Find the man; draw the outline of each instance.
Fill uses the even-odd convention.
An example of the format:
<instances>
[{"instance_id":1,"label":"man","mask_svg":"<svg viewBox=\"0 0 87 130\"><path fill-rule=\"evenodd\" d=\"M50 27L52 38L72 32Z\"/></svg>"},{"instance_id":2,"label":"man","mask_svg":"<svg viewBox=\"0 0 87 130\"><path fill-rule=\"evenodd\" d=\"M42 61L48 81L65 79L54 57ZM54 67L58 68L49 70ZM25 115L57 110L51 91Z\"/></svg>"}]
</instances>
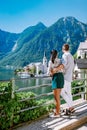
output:
<instances>
[{"instance_id":1,"label":"man","mask_svg":"<svg viewBox=\"0 0 87 130\"><path fill-rule=\"evenodd\" d=\"M71 86L72 78L74 67L74 59L70 52L69 51L69 45L68 44L64 44L62 48L63 53L64 53L62 57L63 60L64 70L65 68L64 79L65 84L64 82L64 87L61 92L61 95L66 102L68 106L68 109L66 109L66 114L70 114L74 112L75 111L73 105L72 92L71 93L72 89Z\"/></svg>"},{"instance_id":2,"label":"man","mask_svg":"<svg viewBox=\"0 0 87 130\"><path fill-rule=\"evenodd\" d=\"M64 53L62 57L62 62L63 66L61 65L54 69L53 68L53 73L54 73L59 70L64 68L64 88L62 88L61 93L61 95L66 102L68 106L68 110L67 108L66 111L65 111L67 115L73 113L75 111L73 105L72 93L71 90L72 90L71 87L72 78L74 66L74 59L70 52L69 51L69 45L68 44L64 44L62 48L63 53Z\"/></svg>"}]
</instances>

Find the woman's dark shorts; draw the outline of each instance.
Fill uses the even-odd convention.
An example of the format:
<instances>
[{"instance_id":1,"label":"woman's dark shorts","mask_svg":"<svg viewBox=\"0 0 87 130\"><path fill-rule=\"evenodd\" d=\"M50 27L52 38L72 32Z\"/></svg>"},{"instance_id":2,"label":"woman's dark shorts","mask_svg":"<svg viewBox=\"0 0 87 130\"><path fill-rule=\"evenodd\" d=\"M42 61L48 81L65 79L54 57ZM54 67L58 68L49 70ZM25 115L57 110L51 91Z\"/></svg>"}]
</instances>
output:
<instances>
[{"instance_id":1,"label":"woman's dark shorts","mask_svg":"<svg viewBox=\"0 0 87 130\"><path fill-rule=\"evenodd\" d=\"M64 84L64 77L62 72L58 72L60 73L55 73L52 78L52 89L63 88Z\"/></svg>"}]
</instances>

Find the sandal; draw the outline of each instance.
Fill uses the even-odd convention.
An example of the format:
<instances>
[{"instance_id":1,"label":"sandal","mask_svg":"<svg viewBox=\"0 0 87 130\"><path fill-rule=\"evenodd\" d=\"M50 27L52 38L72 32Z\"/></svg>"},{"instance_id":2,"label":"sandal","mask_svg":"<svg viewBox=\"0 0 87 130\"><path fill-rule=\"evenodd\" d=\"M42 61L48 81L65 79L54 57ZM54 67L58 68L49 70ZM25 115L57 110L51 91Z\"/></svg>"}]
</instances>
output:
<instances>
[{"instance_id":1,"label":"sandal","mask_svg":"<svg viewBox=\"0 0 87 130\"><path fill-rule=\"evenodd\" d=\"M69 109L66 109L64 115L71 115L71 113Z\"/></svg>"},{"instance_id":2,"label":"sandal","mask_svg":"<svg viewBox=\"0 0 87 130\"><path fill-rule=\"evenodd\" d=\"M71 112L69 113L74 113L75 111L75 109L73 108L68 110Z\"/></svg>"},{"instance_id":3,"label":"sandal","mask_svg":"<svg viewBox=\"0 0 87 130\"><path fill-rule=\"evenodd\" d=\"M73 108L71 109L66 109L64 112L66 113L63 115L70 115L75 112L75 109Z\"/></svg>"}]
</instances>

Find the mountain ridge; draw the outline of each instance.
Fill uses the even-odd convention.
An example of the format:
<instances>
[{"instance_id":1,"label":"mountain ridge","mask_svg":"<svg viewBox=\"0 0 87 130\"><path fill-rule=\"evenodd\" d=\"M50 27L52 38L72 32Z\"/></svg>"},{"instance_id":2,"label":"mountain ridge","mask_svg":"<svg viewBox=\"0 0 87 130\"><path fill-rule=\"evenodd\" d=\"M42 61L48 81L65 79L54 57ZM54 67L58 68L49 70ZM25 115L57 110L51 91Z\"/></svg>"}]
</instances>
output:
<instances>
[{"instance_id":1,"label":"mountain ridge","mask_svg":"<svg viewBox=\"0 0 87 130\"><path fill-rule=\"evenodd\" d=\"M87 25L79 21L75 18L70 16L71 17L63 17L58 20L53 24L49 27L47 27L42 23L38 23L37 25L26 28L20 35L17 40L17 48L13 51L15 52L9 52L0 62L0 64L5 65L9 64L7 65L20 66L24 66L32 62L42 61L43 55L45 50L47 57L48 61L50 56L50 51L53 49L57 49L59 53L60 58L62 54L61 49L63 44L67 42L70 45L71 49L71 53L74 54L76 53L78 47L80 42L85 40L87 36Z\"/></svg>"}]
</instances>

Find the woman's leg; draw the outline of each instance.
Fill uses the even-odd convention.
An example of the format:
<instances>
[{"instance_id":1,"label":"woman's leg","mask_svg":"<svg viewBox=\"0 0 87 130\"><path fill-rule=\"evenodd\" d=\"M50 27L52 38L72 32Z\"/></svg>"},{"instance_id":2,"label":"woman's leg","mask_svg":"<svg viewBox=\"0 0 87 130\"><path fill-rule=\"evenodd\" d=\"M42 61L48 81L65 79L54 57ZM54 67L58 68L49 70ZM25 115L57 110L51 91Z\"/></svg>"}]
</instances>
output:
<instances>
[{"instance_id":1,"label":"woman's leg","mask_svg":"<svg viewBox=\"0 0 87 130\"><path fill-rule=\"evenodd\" d=\"M60 97L61 89L54 89L53 91L54 95L56 108L55 115L61 114L60 113Z\"/></svg>"}]
</instances>

